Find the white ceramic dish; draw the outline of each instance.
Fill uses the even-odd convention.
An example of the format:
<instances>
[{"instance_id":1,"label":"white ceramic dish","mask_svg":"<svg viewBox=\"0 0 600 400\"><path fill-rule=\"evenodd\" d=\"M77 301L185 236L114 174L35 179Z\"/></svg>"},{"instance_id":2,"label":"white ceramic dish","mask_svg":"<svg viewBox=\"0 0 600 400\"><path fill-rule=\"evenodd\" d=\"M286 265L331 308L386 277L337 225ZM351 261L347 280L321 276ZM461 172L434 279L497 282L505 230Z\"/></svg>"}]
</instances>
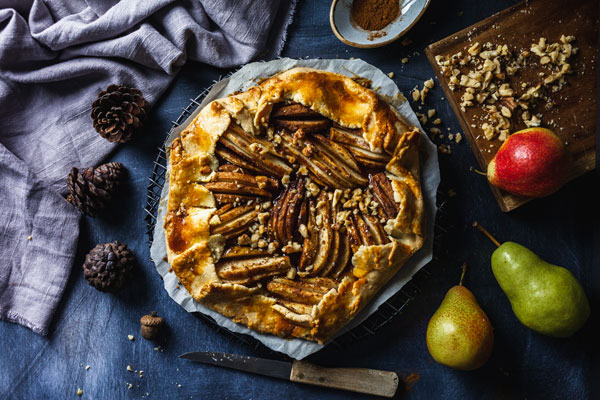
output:
<instances>
[{"instance_id":1,"label":"white ceramic dish","mask_svg":"<svg viewBox=\"0 0 600 400\"><path fill-rule=\"evenodd\" d=\"M333 0L330 11L330 25L336 37L344 43L353 47L364 48L371 48L383 46L396 40L406 33L420 18L427 8L431 0L398 0L400 3L401 13L396 19L380 31L368 31L361 28L351 21L350 13L353 0Z\"/></svg>"}]
</instances>

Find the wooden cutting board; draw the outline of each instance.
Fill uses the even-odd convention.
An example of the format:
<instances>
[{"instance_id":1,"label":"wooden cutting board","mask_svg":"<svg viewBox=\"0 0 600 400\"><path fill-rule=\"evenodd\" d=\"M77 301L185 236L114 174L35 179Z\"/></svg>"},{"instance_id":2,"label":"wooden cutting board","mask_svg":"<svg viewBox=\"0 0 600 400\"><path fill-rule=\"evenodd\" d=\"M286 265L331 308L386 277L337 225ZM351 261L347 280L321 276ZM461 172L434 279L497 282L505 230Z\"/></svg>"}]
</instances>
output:
<instances>
[{"instance_id":1,"label":"wooden cutting board","mask_svg":"<svg viewBox=\"0 0 600 400\"><path fill-rule=\"evenodd\" d=\"M573 73L567 76L567 85L558 92L549 95L555 104L548 110L541 101L532 111L543 114L541 126L550 128L563 139L575 162L570 180L595 168L597 94L598 42L598 2L593 0L535 0L522 2L427 47L425 52L470 144L483 172L502 143L499 139L488 140L484 137L480 117L486 113L480 106L467 107L464 112L460 109L461 97L465 90L458 85L455 91L450 90L447 80L434 58L438 55L448 56L467 49L476 42L480 43L507 44L510 50L527 49L541 37L546 37L548 44L558 42L561 36L573 35L576 39L572 44L580 50L569 59ZM512 195L490 185L502 211L511 211L531 199ZM541 80L536 70L525 68L506 80L515 89L523 82L530 84ZM526 128L518 112L511 119L511 133Z\"/></svg>"}]
</instances>

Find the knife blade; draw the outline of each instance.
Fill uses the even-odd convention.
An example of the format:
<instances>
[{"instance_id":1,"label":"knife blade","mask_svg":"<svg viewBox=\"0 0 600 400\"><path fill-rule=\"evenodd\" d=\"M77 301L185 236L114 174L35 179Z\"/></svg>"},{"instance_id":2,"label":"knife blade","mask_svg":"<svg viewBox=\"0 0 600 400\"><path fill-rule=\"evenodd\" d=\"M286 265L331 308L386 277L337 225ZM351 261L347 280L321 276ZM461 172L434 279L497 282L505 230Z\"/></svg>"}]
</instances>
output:
<instances>
[{"instance_id":1,"label":"knife blade","mask_svg":"<svg viewBox=\"0 0 600 400\"><path fill-rule=\"evenodd\" d=\"M216 352L192 352L180 355L179 357L188 360L230 368L283 379L289 379L292 368L292 363L288 362L232 354Z\"/></svg>"},{"instance_id":2,"label":"knife blade","mask_svg":"<svg viewBox=\"0 0 600 400\"><path fill-rule=\"evenodd\" d=\"M178 356L184 359L224 367L302 383L388 397L393 397L397 389L399 381L398 375L394 372L360 368L326 368L302 361L289 362L232 354L216 352L191 352Z\"/></svg>"}]
</instances>

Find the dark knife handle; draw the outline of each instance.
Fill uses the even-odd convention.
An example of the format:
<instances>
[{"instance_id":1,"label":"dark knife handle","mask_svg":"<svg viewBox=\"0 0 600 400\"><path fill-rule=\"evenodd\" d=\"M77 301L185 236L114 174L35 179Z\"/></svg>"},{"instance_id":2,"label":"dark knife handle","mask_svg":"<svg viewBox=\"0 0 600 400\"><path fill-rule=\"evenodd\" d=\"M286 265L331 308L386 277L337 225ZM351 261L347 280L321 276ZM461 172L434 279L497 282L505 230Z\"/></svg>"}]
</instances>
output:
<instances>
[{"instance_id":1,"label":"dark knife handle","mask_svg":"<svg viewBox=\"0 0 600 400\"><path fill-rule=\"evenodd\" d=\"M299 361L294 361L290 377L291 381L296 382L351 391L356 392L386 397L393 397L397 389L399 382L398 375L394 372L385 371L361 368L326 368L317 366L307 362Z\"/></svg>"}]
</instances>

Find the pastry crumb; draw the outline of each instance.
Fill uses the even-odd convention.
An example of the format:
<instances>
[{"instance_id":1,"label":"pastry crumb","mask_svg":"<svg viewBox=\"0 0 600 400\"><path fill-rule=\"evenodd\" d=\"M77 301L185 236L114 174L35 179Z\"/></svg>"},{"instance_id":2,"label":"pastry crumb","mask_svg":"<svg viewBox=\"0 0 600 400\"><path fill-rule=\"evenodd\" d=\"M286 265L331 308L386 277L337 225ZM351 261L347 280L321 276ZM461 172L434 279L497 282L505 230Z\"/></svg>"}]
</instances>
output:
<instances>
[{"instance_id":1,"label":"pastry crumb","mask_svg":"<svg viewBox=\"0 0 600 400\"><path fill-rule=\"evenodd\" d=\"M135 340L133 339L135 339L133 335L129 334L128 336L128 340L133 341Z\"/></svg>"},{"instance_id":2,"label":"pastry crumb","mask_svg":"<svg viewBox=\"0 0 600 400\"><path fill-rule=\"evenodd\" d=\"M85 370L89 370L91 368L90 365L86 365Z\"/></svg>"},{"instance_id":3,"label":"pastry crumb","mask_svg":"<svg viewBox=\"0 0 600 400\"><path fill-rule=\"evenodd\" d=\"M30 234L27 238L27 240L31 241L32 240L32 236Z\"/></svg>"},{"instance_id":4,"label":"pastry crumb","mask_svg":"<svg viewBox=\"0 0 600 400\"><path fill-rule=\"evenodd\" d=\"M390 72L387 74L389 78L394 78L395 74L394 72Z\"/></svg>"},{"instance_id":5,"label":"pastry crumb","mask_svg":"<svg viewBox=\"0 0 600 400\"><path fill-rule=\"evenodd\" d=\"M78 388L76 393L78 396L82 396L83 394L83 390L80 388Z\"/></svg>"},{"instance_id":6,"label":"pastry crumb","mask_svg":"<svg viewBox=\"0 0 600 400\"><path fill-rule=\"evenodd\" d=\"M126 371L132 372L133 370L131 366L129 365L127 365L126 369L128 370Z\"/></svg>"}]
</instances>

